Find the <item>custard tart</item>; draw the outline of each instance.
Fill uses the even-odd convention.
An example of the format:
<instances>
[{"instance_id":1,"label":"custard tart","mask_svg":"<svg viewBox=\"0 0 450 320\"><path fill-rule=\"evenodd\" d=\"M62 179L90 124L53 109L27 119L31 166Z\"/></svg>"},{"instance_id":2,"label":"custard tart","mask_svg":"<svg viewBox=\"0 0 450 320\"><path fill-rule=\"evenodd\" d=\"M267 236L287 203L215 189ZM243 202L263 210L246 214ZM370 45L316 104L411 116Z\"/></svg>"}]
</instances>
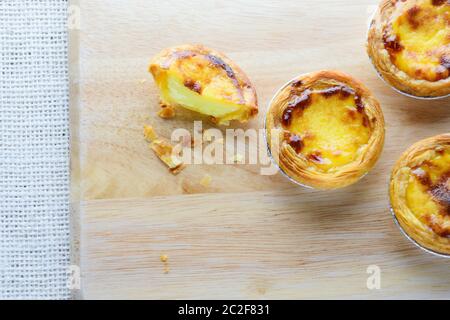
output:
<instances>
[{"instance_id":1,"label":"custard tart","mask_svg":"<svg viewBox=\"0 0 450 320\"><path fill-rule=\"evenodd\" d=\"M400 157L393 170L390 181L390 198L392 210L399 225L409 238L426 250L450 257L450 133L423 140L415 144Z\"/></svg>"},{"instance_id":2,"label":"custard tart","mask_svg":"<svg viewBox=\"0 0 450 320\"><path fill-rule=\"evenodd\" d=\"M379 157L383 147L385 134L383 113L378 102L364 85L347 74L336 71L320 71L297 77L280 89L271 102L266 115L266 137L271 156L283 173L299 184L319 189L333 189L347 186L357 181L373 167Z\"/></svg>"},{"instance_id":3,"label":"custard tart","mask_svg":"<svg viewBox=\"0 0 450 320\"><path fill-rule=\"evenodd\" d=\"M149 69L160 91L161 106L172 111L173 107L182 107L205 115L209 115L213 121L219 124L228 124L229 121L234 120L245 122L256 115L258 111L256 92L248 77L236 64L224 55L218 52L200 45L183 45L165 49L153 58L150 64Z\"/></svg>"},{"instance_id":4,"label":"custard tart","mask_svg":"<svg viewBox=\"0 0 450 320\"><path fill-rule=\"evenodd\" d=\"M418 97L442 97L450 94L450 1L446 0L383 0L380 5L373 19L369 30L367 48L369 56L381 77L398 90L404 93Z\"/></svg>"}]
</instances>

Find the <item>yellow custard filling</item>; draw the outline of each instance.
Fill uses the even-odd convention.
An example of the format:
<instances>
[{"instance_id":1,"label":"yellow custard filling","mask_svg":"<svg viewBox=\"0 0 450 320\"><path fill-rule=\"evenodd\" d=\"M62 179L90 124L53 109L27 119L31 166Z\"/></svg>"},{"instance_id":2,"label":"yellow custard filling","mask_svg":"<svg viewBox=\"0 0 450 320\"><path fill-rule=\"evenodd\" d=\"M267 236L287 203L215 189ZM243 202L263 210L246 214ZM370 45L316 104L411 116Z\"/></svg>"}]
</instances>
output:
<instances>
[{"instance_id":1,"label":"yellow custard filling","mask_svg":"<svg viewBox=\"0 0 450 320\"><path fill-rule=\"evenodd\" d=\"M298 99L302 107L295 110L295 99L291 107L291 119L286 121L289 112L288 108L284 115L284 128L288 133L286 138L288 142L297 152L303 154L319 171L329 172L354 161L359 154L360 148L368 143L371 135L370 123L364 109L356 96L344 91L342 87L333 87L326 89L306 92Z\"/></svg>"},{"instance_id":2,"label":"yellow custard filling","mask_svg":"<svg viewBox=\"0 0 450 320\"><path fill-rule=\"evenodd\" d=\"M220 57L211 53L188 50L180 50L158 59L150 65L150 70L160 90L162 103L168 105L177 105L202 114L211 116L219 123L225 124L230 120L246 121L257 113L256 97L250 83L242 80L242 76Z\"/></svg>"},{"instance_id":3,"label":"yellow custard filling","mask_svg":"<svg viewBox=\"0 0 450 320\"><path fill-rule=\"evenodd\" d=\"M405 10L392 22L392 30L385 35L385 45L390 54L393 63L401 70L413 78L421 80L436 81L449 77L450 59L450 3L446 1L424 0L412 6L405 3Z\"/></svg>"},{"instance_id":4,"label":"yellow custard filling","mask_svg":"<svg viewBox=\"0 0 450 320\"><path fill-rule=\"evenodd\" d=\"M242 106L223 100L218 99L210 94L208 95L201 95L185 86L180 77L174 74L168 74L161 82L161 97L164 103L169 104L176 104L181 105L186 109L219 118L224 118L231 115L236 112L243 109Z\"/></svg>"},{"instance_id":5,"label":"yellow custard filling","mask_svg":"<svg viewBox=\"0 0 450 320\"><path fill-rule=\"evenodd\" d=\"M418 220L429 226L438 236L446 237L450 237L450 147L435 155L433 159L425 161L418 167L412 168L411 173L406 191L406 204Z\"/></svg>"}]
</instances>

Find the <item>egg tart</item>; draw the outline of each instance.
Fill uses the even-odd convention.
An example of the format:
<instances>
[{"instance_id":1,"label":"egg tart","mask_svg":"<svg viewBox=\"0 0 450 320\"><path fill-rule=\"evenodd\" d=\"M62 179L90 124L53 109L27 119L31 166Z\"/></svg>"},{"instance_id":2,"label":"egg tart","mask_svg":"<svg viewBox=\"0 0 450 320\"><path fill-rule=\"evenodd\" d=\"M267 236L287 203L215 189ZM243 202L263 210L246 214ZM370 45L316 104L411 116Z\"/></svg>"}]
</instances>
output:
<instances>
[{"instance_id":1,"label":"egg tart","mask_svg":"<svg viewBox=\"0 0 450 320\"><path fill-rule=\"evenodd\" d=\"M382 0L369 29L367 49L371 60L381 76L396 89L407 94L419 97L442 97L450 94L450 1L446 0Z\"/></svg>"},{"instance_id":2,"label":"egg tart","mask_svg":"<svg viewBox=\"0 0 450 320\"><path fill-rule=\"evenodd\" d=\"M415 144L400 157L392 172L390 183L390 197L392 210L399 225L409 238L426 250L450 257L450 133L423 140Z\"/></svg>"},{"instance_id":3,"label":"egg tart","mask_svg":"<svg viewBox=\"0 0 450 320\"><path fill-rule=\"evenodd\" d=\"M347 186L354 183L369 171L375 164L382 150L384 142L384 118L379 103L365 86L348 75L337 71L320 71L300 76L291 81L280 90L271 101L266 117L266 134L269 150L274 160L283 173L299 184L319 189L333 189Z\"/></svg>"},{"instance_id":4,"label":"egg tart","mask_svg":"<svg viewBox=\"0 0 450 320\"><path fill-rule=\"evenodd\" d=\"M245 122L256 115L258 111L256 92L248 77L237 65L223 54L200 45L184 45L165 49L152 59L149 70L160 90L161 105L166 108L181 107L206 115L210 116L213 121L219 124L228 124L229 121L234 120Z\"/></svg>"}]
</instances>

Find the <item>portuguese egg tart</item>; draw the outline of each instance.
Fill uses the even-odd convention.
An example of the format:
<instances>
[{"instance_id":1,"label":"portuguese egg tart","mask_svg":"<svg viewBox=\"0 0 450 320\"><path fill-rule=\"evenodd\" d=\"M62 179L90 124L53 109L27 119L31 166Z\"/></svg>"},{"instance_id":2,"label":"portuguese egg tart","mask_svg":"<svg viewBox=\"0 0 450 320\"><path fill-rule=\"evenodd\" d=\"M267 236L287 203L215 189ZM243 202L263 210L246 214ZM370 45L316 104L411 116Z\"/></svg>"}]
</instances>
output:
<instances>
[{"instance_id":1,"label":"portuguese egg tart","mask_svg":"<svg viewBox=\"0 0 450 320\"><path fill-rule=\"evenodd\" d=\"M399 225L411 240L423 248L439 254L450 256L450 133L423 140L415 144L400 157L393 170L390 181L390 198L392 210Z\"/></svg>"},{"instance_id":2,"label":"portuguese egg tart","mask_svg":"<svg viewBox=\"0 0 450 320\"><path fill-rule=\"evenodd\" d=\"M369 56L382 78L399 91L411 95L419 97L442 97L450 94L450 1L446 0L383 0L373 19L369 30L367 48Z\"/></svg>"},{"instance_id":3,"label":"portuguese egg tart","mask_svg":"<svg viewBox=\"0 0 450 320\"><path fill-rule=\"evenodd\" d=\"M355 182L370 170L376 162L382 150L384 142L384 118L379 103L364 85L350 76L337 71L320 71L300 76L291 81L280 90L271 101L266 117L266 134L269 150L274 160L283 173L299 184L319 189L333 189L346 186Z\"/></svg>"},{"instance_id":4,"label":"portuguese egg tart","mask_svg":"<svg viewBox=\"0 0 450 320\"><path fill-rule=\"evenodd\" d=\"M211 116L213 121L219 124L227 124L231 120L237 120L243 123L256 115L258 111L256 92L250 81L243 71L232 61L223 54L200 45L184 45L165 49L152 59L149 69L154 78L156 83L160 90L161 106L172 108L178 106L206 115Z\"/></svg>"}]
</instances>

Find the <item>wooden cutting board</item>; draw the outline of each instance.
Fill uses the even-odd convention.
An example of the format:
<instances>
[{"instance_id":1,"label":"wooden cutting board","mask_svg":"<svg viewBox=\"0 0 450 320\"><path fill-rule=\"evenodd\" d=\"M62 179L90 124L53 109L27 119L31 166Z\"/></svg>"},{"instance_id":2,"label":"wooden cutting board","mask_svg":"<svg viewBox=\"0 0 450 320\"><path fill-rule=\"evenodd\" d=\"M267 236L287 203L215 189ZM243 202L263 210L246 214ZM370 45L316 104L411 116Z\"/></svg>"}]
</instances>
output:
<instances>
[{"instance_id":1,"label":"wooden cutting board","mask_svg":"<svg viewBox=\"0 0 450 320\"><path fill-rule=\"evenodd\" d=\"M246 1L212 0L208 1L90 0L73 2L75 13L81 16L80 29L70 31L70 63L71 85L73 260L81 269L81 290L74 290L74 296L88 299L123 298L276 298L450 298L450 261L422 252L401 235L390 214L387 193L388 175L395 161L408 146L420 139L450 131L450 100L420 101L401 96L385 85L376 75L365 53L364 42L369 17L377 4L376 0L293 1L257 0ZM150 124L167 139L174 128L191 128L198 115L182 111L172 120L160 120L155 114L158 109L158 93L147 69L149 59L163 48L184 43L202 43L225 53L246 71L256 87L260 104L260 116L243 128L261 128L268 101L280 86L296 75L320 69L338 69L351 74L363 81L381 102L387 122L387 139L383 155L373 171L357 184L341 190L325 192L307 190L296 186L280 175L262 177L259 165L192 165L176 176L171 175L148 147L142 133L144 124ZM367 289L367 267L377 265L381 271L381 289ZM205 173L212 176L211 186L205 188L198 183ZM167 263L160 262L160 255L168 255ZM203 121L204 128L211 125Z\"/></svg>"}]
</instances>

